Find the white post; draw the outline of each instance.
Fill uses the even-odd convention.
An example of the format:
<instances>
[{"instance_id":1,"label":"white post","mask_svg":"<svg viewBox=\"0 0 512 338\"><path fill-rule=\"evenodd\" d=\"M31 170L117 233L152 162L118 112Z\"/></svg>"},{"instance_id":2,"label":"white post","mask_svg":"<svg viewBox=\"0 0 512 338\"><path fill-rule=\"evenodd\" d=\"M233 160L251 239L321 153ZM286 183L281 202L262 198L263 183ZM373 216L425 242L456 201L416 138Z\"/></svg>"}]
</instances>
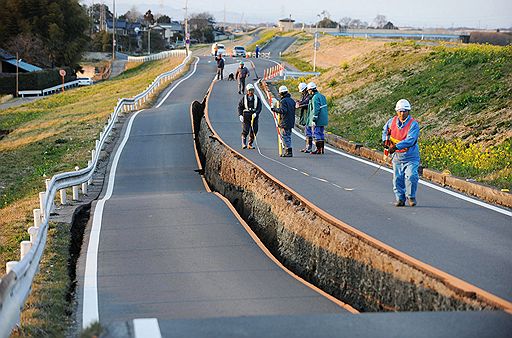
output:
<instances>
[{"instance_id":1,"label":"white post","mask_svg":"<svg viewBox=\"0 0 512 338\"><path fill-rule=\"evenodd\" d=\"M44 201L46 197L46 192L40 192L39 195L40 202L40 206L41 220L44 220L45 218L45 208Z\"/></svg>"},{"instance_id":2,"label":"white post","mask_svg":"<svg viewBox=\"0 0 512 338\"><path fill-rule=\"evenodd\" d=\"M67 203L67 197L66 188L64 188L60 190L60 201L61 205L66 205Z\"/></svg>"},{"instance_id":3,"label":"white post","mask_svg":"<svg viewBox=\"0 0 512 338\"><path fill-rule=\"evenodd\" d=\"M91 160L94 160L96 153L96 149L93 149L91 152Z\"/></svg>"},{"instance_id":4,"label":"white post","mask_svg":"<svg viewBox=\"0 0 512 338\"><path fill-rule=\"evenodd\" d=\"M33 227L29 227L28 232L30 236L30 239L31 243L34 243L37 237L39 229L40 228L35 226Z\"/></svg>"},{"instance_id":5,"label":"white post","mask_svg":"<svg viewBox=\"0 0 512 338\"><path fill-rule=\"evenodd\" d=\"M51 179L45 179L46 192L47 191L49 194L49 187ZM50 213L51 213L55 210L55 206L54 201L52 201L50 209Z\"/></svg>"},{"instance_id":6,"label":"white post","mask_svg":"<svg viewBox=\"0 0 512 338\"><path fill-rule=\"evenodd\" d=\"M19 261L10 261L6 263L6 274L10 273L11 271L18 262Z\"/></svg>"},{"instance_id":7,"label":"white post","mask_svg":"<svg viewBox=\"0 0 512 338\"><path fill-rule=\"evenodd\" d=\"M76 185L72 187L72 198L75 202L76 201L79 199L79 187L80 186ZM76 172L77 170L78 172L79 168L77 165L75 168Z\"/></svg>"},{"instance_id":8,"label":"white post","mask_svg":"<svg viewBox=\"0 0 512 338\"><path fill-rule=\"evenodd\" d=\"M88 185L91 185L92 183L92 175L91 177L88 181L88 183L87 181ZM89 168L92 164L92 162L90 159L88 162L88 166Z\"/></svg>"},{"instance_id":9,"label":"white post","mask_svg":"<svg viewBox=\"0 0 512 338\"><path fill-rule=\"evenodd\" d=\"M31 241L21 241L20 246L20 259L21 261L24 257L29 251L32 245Z\"/></svg>"},{"instance_id":10,"label":"white post","mask_svg":"<svg viewBox=\"0 0 512 338\"><path fill-rule=\"evenodd\" d=\"M87 187L88 189L87 185L88 185L87 181L85 182L83 182L82 185L82 191L83 195L87 195Z\"/></svg>"},{"instance_id":11,"label":"white post","mask_svg":"<svg viewBox=\"0 0 512 338\"><path fill-rule=\"evenodd\" d=\"M33 209L34 226L39 227L41 223L41 213L40 209Z\"/></svg>"}]
</instances>

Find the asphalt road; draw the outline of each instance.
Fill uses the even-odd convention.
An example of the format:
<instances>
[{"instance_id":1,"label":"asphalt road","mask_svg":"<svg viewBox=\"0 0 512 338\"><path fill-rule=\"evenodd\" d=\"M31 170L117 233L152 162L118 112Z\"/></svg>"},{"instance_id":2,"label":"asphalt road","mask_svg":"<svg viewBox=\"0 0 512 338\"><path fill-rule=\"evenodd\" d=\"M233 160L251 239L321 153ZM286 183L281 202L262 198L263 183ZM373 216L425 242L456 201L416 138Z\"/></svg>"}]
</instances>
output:
<instances>
[{"instance_id":1,"label":"asphalt road","mask_svg":"<svg viewBox=\"0 0 512 338\"><path fill-rule=\"evenodd\" d=\"M85 289L85 299L92 299L97 293L100 322L105 325L114 321L129 321L136 318L157 318L161 320L264 315L291 315L331 313L346 313L345 309L296 279L279 267L262 251L222 200L214 194L206 192L200 177L195 171L198 166L194 152L189 107L193 100L202 98L211 82L216 67L207 59L202 59L195 74L178 87L160 107L143 111L134 118L128 138L117 164L112 195L105 203L102 213L99 246L97 254L97 290ZM84 301L84 323L89 321L91 307ZM100 208L95 204L94 217L98 218ZM82 283L91 286L91 278Z\"/></svg>"},{"instance_id":2,"label":"asphalt road","mask_svg":"<svg viewBox=\"0 0 512 338\"><path fill-rule=\"evenodd\" d=\"M108 187L102 199L94 205L94 218L101 220L101 232L93 226L90 234L99 233L95 290L89 274L81 283L88 303L97 295L97 307L100 323L111 328L109 336L161 336L165 337L260 336L335 336L345 334L356 337L430 337L507 337L512 328L511 316L500 312L351 314L287 274L262 252L232 213L216 195L206 192L198 175L193 146L189 113L190 101L202 98L213 77L215 67L210 58L202 58L195 74L173 91L161 107L145 110L135 117L127 140L118 160L110 196ZM476 257L482 253L493 267L480 273L494 272L493 278L480 278L498 290L508 288L510 247L509 218L501 218L486 210L420 187L418 208L395 209L391 205L390 177L385 171L369 178L374 169L331 153L318 159L303 155L283 162L276 155L276 139L270 113L265 110L261 118L258 144L265 158L255 150L243 153L315 203L341 219L405 251L404 247L416 252L415 258L439 261L447 272L467 273L475 263L478 270L484 258ZM214 86L209 108L213 124L223 139L237 148L240 142L240 126L236 114L236 103L240 99L234 82L222 81ZM293 166L330 180L331 184L301 174L279 163ZM333 182L342 187L349 183L353 190L334 189ZM156 318L143 326L136 318ZM256 67L268 66L270 61L256 60ZM478 283L479 278L467 275L470 283ZM90 304L84 307L86 319L91 308ZM294 137L296 148L303 143ZM97 217L102 202L104 206L101 216ZM455 251L466 257L450 256ZM442 243L429 243L440 238Z\"/></svg>"}]
</instances>

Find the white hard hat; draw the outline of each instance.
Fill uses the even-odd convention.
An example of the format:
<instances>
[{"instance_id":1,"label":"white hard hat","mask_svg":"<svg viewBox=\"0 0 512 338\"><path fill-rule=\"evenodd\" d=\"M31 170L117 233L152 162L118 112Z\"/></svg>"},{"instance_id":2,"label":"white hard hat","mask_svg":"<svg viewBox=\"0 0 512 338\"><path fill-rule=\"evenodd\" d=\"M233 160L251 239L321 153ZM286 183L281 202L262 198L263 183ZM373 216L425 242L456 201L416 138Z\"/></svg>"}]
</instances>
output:
<instances>
[{"instance_id":1,"label":"white hard hat","mask_svg":"<svg viewBox=\"0 0 512 338\"><path fill-rule=\"evenodd\" d=\"M299 83L298 88L299 92L300 92L304 91L307 87L307 84L302 82L303 83Z\"/></svg>"},{"instance_id":2,"label":"white hard hat","mask_svg":"<svg viewBox=\"0 0 512 338\"><path fill-rule=\"evenodd\" d=\"M279 90L279 94L280 93L288 92L288 88L287 87L283 85L284 86L280 86L278 92Z\"/></svg>"},{"instance_id":3,"label":"white hard hat","mask_svg":"<svg viewBox=\"0 0 512 338\"><path fill-rule=\"evenodd\" d=\"M252 90L256 89L255 88L253 84L249 83L248 85L247 83L246 89L247 91Z\"/></svg>"},{"instance_id":4,"label":"white hard hat","mask_svg":"<svg viewBox=\"0 0 512 338\"><path fill-rule=\"evenodd\" d=\"M316 89L317 88L315 83L313 82L311 82L307 84L307 88L308 90L312 89Z\"/></svg>"},{"instance_id":5,"label":"white hard hat","mask_svg":"<svg viewBox=\"0 0 512 338\"><path fill-rule=\"evenodd\" d=\"M405 99L399 99L401 100L397 101L395 108L395 111L400 111L405 110L410 111L411 109L411 105L409 101Z\"/></svg>"}]
</instances>

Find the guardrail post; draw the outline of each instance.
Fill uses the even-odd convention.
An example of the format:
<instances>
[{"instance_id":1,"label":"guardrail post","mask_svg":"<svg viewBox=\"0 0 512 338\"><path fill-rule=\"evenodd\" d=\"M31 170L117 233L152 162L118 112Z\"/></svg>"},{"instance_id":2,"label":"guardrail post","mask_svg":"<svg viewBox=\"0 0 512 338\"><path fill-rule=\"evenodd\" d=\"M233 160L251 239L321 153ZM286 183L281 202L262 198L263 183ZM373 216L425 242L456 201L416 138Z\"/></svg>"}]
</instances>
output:
<instances>
[{"instance_id":1,"label":"guardrail post","mask_svg":"<svg viewBox=\"0 0 512 338\"><path fill-rule=\"evenodd\" d=\"M28 232L30 236L30 239L31 243L34 243L37 237L40 227L34 226L33 227L29 227Z\"/></svg>"},{"instance_id":2,"label":"guardrail post","mask_svg":"<svg viewBox=\"0 0 512 338\"><path fill-rule=\"evenodd\" d=\"M66 188L64 188L59 191L60 193L60 201L61 205L66 205L67 203L67 195Z\"/></svg>"},{"instance_id":3,"label":"guardrail post","mask_svg":"<svg viewBox=\"0 0 512 338\"><path fill-rule=\"evenodd\" d=\"M101 150L100 148L99 150L100 142L99 140L96 140L95 145L95 151L96 151L100 152Z\"/></svg>"},{"instance_id":4,"label":"guardrail post","mask_svg":"<svg viewBox=\"0 0 512 338\"><path fill-rule=\"evenodd\" d=\"M83 195L87 195L88 187L88 182L86 181L87 182L83 182L82 185L82 193Z\"/></svg>"},{"instance_id":5,"label":"guardrail post","mask_svg":"<svg viewBox=\"0 0 512 338\"><path fill-rule=\"evenodd\" d=\"M6 263L6 274L10 273L14 267L18 262L19 261L10 261Z\"/></svg>"},{"instance_id":6,"label":"guardrail post","mask_svg":"<svg viewBox=\"0 0 512 338\"><path fill-rule=\"evenodd\" d=\"M91 178L87 181L88 185L91 185L92 183L92 175ZM88 167L91 167L92 163L92 161L90 160L88 160Z\"/></svg>"},{"instance_id":7,"label":"guardrail post","mask_svg":"<svg viewBox=\"0 0 512 338\"><path fill-rule=\"evenodd\" d=\"M29 251L32 245L32 243L33 242L29 241L24 240L26 241L21 241L20 246L20 259L21 261L24 257Z\"/></svg>"},{"instance_id":8,"label":"guardrail post","mask_svg":"<svg viewBox=\"0 0 512 338\"><path fill-rule=\"evenodd\" d=\"M41 210L39 209L33 209L34 226L39 227L41 224Z\"/></svg>"},{"instance_id":9,"label":"guardrail post","mask_svg":"<svg viewBox=\"0 0 512 338\"><path fill-rule=\"evenodd\" d=\"M46 179L45 181L46 191L49 192L49 187L51 179ZM50 209L50 213L54 212L55 208L55 204L53 200L52 200Z\"/></svg>"},{"instance_id":10,"label":"guardrail post","mask_svg":"<svg viewBox=\"0 0 512 338\"><path fill-rule=\"evenodd\" d=\"M46 192L41 192L39 193L40 205L41 220L42 222L45 218L45 208L44 201L46 197Z\"/></svg>"},{"instance_id":11,"label":"guardrail post","mask_svg":"<svg viewBox=\"0 0 512 338\"><path fill-rule=\"evenodd\" d=\"M72 187L72 198L75 202L76 201L79 199L79 187L80 186L76 185ZM79 169L79 168L77 165L75 168L75 171L78 171Z\"/></svg>"}]
</instances>

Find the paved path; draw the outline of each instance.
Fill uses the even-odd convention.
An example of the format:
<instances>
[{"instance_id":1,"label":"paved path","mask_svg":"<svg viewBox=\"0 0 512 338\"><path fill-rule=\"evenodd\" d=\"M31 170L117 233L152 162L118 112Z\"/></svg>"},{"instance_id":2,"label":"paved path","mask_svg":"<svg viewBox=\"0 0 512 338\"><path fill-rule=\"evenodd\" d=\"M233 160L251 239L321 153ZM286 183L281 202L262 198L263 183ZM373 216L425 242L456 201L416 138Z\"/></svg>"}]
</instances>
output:
<instances>
[{"instance_id":1,"label":"paved path","mask_svg":"<svg viewBox=\"0 0 512 338\"><path fill-rule=\"evenodd\" d=\"M213 77L215 66L204 59L198 65L197 72L174 91L160 107L143 111L135 117L126 143L117 163L112 194L105 202L102 214L97 204L94 217L102 219L96 272L97 290L85 289L85 322L91 319L89 301L97 293L100 322L106 325L114 321L129 321L135 318L155 317L160 320L265 315L283 315L341 313L347 311L291 276L265 255L231 211L217 195L206 192L200 177L195 171L198 166L194 153L189 108L191 101L204 95ZM90 274L84 285L91 285Z\"/></svg>"}]
</instances>

